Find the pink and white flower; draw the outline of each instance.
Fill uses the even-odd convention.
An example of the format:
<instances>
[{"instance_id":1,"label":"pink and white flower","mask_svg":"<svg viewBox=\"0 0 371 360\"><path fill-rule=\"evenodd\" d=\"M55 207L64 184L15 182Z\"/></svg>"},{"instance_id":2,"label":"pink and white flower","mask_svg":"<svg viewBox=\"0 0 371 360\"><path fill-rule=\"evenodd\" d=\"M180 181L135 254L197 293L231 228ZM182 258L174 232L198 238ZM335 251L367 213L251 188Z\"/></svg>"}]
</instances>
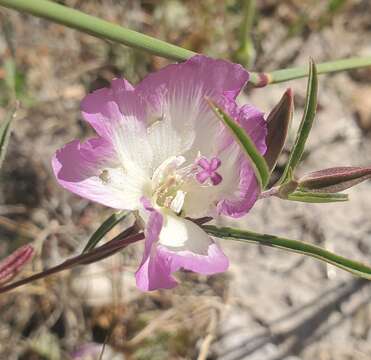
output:
<instances>
[{"instance_id":1,"label":"pink and white flower","mask_svg":"<svg viewBox=\"0 0 371 360\"><path fill-rule=\"evenodd\" d=\"M189 218L224 215L237 218L247 213L255 202L259 194L259 188L249 161L224 126L209 107L205 98L210 98L224 108L246 131L253 140L261 153L265 152L266 124L262 113L251 105L237 106L235 99L248 80L249 74L239 65L198 55L183 63L171 65L149 75L135 88L122 78L113 80L110 88L103 88L88 95L81 104L83 116L99 135L82 143L78 140L72 141L56 152L53 161L53 168L58 181L65 188L83 197L115 209L137 210L146 223L144 256L136 274L137 286L143 291L174 287L177 283L172 274L180 268L207 275L227 271L228 259L214 240Z\"/></svg>"}]
</instances>

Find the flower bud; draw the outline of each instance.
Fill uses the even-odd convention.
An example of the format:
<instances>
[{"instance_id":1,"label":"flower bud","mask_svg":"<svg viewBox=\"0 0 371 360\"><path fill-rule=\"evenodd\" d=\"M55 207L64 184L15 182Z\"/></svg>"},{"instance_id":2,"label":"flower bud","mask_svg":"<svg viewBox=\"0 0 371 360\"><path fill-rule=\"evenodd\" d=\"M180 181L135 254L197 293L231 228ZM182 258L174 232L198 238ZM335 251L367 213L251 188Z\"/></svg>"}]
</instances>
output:
<instances>
[{"instance_id":1,"label":"flower bud","mask_svg":"<svg viewBox=\"0 0 371 360\"><path fill-rule=\"evenodd\" d=\"M302 190L309 190L313 192L334 193L342 191L366 180L371 178L371 167L334 167L310 173L299 179L299 188Z\"/></svg>"},{"instance_id":2,"label":"flower bud","mask_svg":"<svg viewBox=\"0 0 371 360\"><path fill-rule=\"evenodd\" d=\"M32 257L34 253L34 248L30 245L24 245L16 250L11 254L0 262L0 284L4 284L13 278L24 266Z\"/></svg>"},{"instance_id":3,"label":"flower bud","mask_svg":"<svg viewBox=\"0 0 371 360\"><path fill-rule=\"evenodd\" d=\"M270 170L273 170L280 155L284 146L288 131L291 121L293 114L293 94L291 89L287 89L280 101L272 110L268 116L267 121L267 127L268 131L266 139L267 150L264 156Z\"/></svg>"}]
</instances>

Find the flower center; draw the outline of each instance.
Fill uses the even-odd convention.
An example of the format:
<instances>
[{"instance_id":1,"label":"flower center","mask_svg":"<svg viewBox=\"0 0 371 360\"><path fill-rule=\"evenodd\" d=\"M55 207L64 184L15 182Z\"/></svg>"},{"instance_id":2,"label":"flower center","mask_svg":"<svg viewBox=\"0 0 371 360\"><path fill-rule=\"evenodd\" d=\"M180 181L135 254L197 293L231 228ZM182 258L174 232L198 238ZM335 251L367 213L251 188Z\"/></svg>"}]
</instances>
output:
<instances>
[{"instance_id":1,"label":"flower center","mask_svg":"<svg viewBox=\"0 0 371 360\"><path fill-rule=\"evenodd\" d=\"M183 156L173 156L164 161L155 171L152 178L152 194L154 203L161 207L169 208L177 214L181 213L187 193L195 186L216 186L222 181L222 177L216 170L220 167L221 163L219 158L213 157L210 161L204 157L199 157L194 163L182 167L186 160Z\"/></svg>"},{"instance_id":2,"label":"flower center","mask_svg":"<svg viewBox=\"0 0 371 360\"><path fill-rule=\"evenodd\" d=\"M178 214L181 212L186 194L181 188L188 179L193 176L195 168L194 166L187 166L180 168L181 165L185 163L185 158L181 156L167 158L156 170L152 178L152 189L154 202L160 207L164 207L169 208Z\"/></svg>"}]
</instances>

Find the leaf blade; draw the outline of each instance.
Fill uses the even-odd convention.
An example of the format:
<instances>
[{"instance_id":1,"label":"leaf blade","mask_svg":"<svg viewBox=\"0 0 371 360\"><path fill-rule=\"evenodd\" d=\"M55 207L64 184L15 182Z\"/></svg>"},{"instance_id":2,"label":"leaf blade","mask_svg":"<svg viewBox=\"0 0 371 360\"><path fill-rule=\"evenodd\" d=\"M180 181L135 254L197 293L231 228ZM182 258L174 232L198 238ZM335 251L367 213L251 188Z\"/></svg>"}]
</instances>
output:
<instances>
[{"instance_id":1,"label":"leaf blade","mask_svg":"<svg viewBox=\"0 0 371 360\"><path fill-rule=\"evenodd\" d=\"M129 29L102 19L87 14L83 12L58 3L58 2L43 0L0 0L0 5L37 16L89 34L96 37L105 39L141 50L147 51L152 54L165 57L176 60L184 60L196 54L195 52L186 49Z\"/></svg>"},{"instance_id":2,"label":"leaf blade","mask_svg":"<svg viewBox=\"0 0 371 360\"><path fill-rule=\"evenodd\" d=\"M5 118L1 124L0 125L0 169L2 165L5 158L6 153L9 142L9 140L12 130L12 123L15 117L17 109L18 109L18 103L16 103L8 112Z\"/></svg>"},{"instance_id":3,"label":"leaf blade","mask_svg":"<svg viewBox=\"0 0 371 360\"><path fill-rule=\"evenodd\" d=\"M251 242L263 245L277 248L309 256L333 265L352 274L366 279L371 281L371 267L360 262L343 257L320 247L304 242L296 240L288 239L268 234L261 234L249 231L225 227L221 228L210 225L205 225L201 227L211 235L216 237L241 241Z\"/></svg>"},{"instance_id":4,"label":"leaf blade","mask_svg":"<svg viewBox=\"0 0 371 360\"><path fill-rule=\"evenodd\" d=\"M298 190L300 191L295 191L287 195L287 200L300 202L311 203L326 203L341 202L348 201L349 199L347 194L337 193L326 193L318 192L302 191Z\"/></svg>"},{"instance_id":5,"label":"leaf blade","mask_svg":"<svg viewBox=\"0 0 371 360\"><path fill-rule=\"evenodd\" d=\"M82 253L85 253L90 251L95 248L95 247L104 236L115 226L120 222L124 220L130 213L131 212L125 211L121 211L113 214L106 219L98 228L92 235L88 241Z\"/></svg>"},{"instance_id":6,"label":"leaf blade","mask_svg":"<svg viewBox=\"0 0 371 360\"><path fill-rule=\"evenodd\" d=\"M290 154L289 159L287 163L284 171L279 183L285 183L288 179L288 174L290 167L293 172L300 161L304 150L305 144L307 140L314 121L316 111L317 103L318 83L316 66L312 59L309 66L309 74L307 88L307 93L305 107L303 116L300 124L295 142Z\"/></svg>"}]
</instances>

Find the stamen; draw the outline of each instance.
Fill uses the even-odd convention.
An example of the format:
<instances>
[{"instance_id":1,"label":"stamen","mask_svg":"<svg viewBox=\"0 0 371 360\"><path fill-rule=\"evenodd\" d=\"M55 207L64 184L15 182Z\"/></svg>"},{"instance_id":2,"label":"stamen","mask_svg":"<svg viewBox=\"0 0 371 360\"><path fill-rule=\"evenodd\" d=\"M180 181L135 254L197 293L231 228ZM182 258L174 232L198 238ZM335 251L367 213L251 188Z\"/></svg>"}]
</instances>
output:
<instances>
[{"instance_id":1,"label":"stamen","mask_svg":"<svg viewBox=\"0 0 371 360\"><path fill-rule=\"evenodd\" d=\"M172 201L170 207L176 214L179 214L181 211L183 207L185 199L186 194L184 191L180 190L178 190L175 197Z\"/></svg>"}]
</instances>

